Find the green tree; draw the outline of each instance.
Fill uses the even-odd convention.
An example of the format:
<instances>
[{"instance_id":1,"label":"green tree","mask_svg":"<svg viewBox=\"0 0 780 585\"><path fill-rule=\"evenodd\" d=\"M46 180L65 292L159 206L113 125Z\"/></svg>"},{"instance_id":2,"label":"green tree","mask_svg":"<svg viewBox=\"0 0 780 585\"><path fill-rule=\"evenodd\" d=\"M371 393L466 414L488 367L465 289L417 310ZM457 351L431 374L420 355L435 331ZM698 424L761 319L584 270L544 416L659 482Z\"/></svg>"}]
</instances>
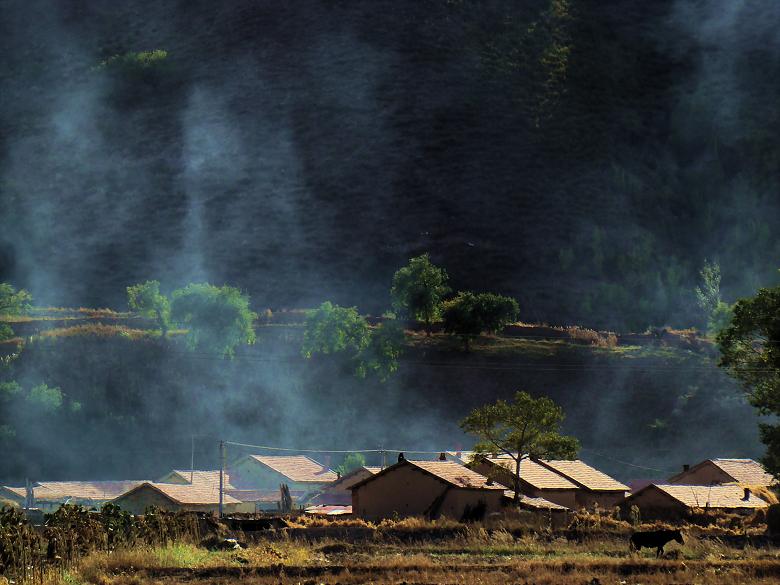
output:
<instances>
[{"instance_id":1,"label":"green tree","mask_svg":"<svg viewBox=\"0 0 780 585\"><path fill-rule=\"evenodd\" d=\"M366 465L365 457L360 453L349 453L344 458L341 464L334 470L342 477L355 470Z\"/></svg>"},{"instance_id":2,"label":"green tree","mask_svg":"<svg viewBox=\"0 0 780 585\"><path fill-rule=\"evenodd\" d=\"M0 283L0 316L13 316L26 313L31 307L32 297L30 293L23 289L17 290L11 285L7 283ZM6 323L0 322L0 341L13 337L14 333L12 328Z\"/></svg>"},{"instance_id":3,"label":"green tree","mask_svg":"<svg viewBox=\"0 0 780 585\"><path fill-rule=\"evenodd\" d=\"M356 355L363 351L370 344L370 329L368 323L360 315L355 307L347 308L338 306L326 301L316 309L308 311L305 326L302 349L302 355L307 358L311 358L315 353L330 354L346 352Z\"/></svg>"},{"instance_id":4,"label":"green tree","mask_svg":"<svg viewBox=\"0 0 780 585\"><path fill-rule=\"evenodd\" d=\"M393 319L386 321L379 326L371 329L369 345L358 355L359 362L355 373L360 377L364 377L369 373L373 373L384 383L391 375L397 371L400 357L403 353L405 341L405 334L402 324L398 321Z\"/></svg>"},{"instance_id":5,"label":"green tree","mask_svg":"<svg viewBox=\"0 0 780 585\"><path fill-rule=\"evenodd\" d=\"M249 297L236 288L228 286L219 287L206 283L192 284L173 292L171 306L171 321L187 329L187 344L192 349L202 348L219 353L225 357L234 357L235 349L239 344L253 344L256 339L254 323L257 316L249 307Z\"/></svg>"},{"instance_id":6,"label":"green tree","mask_svg":"<svg viewBox=\"0 0 780 585\"><path fill-rule=\"evenodd\" d=\"M449 292L448 281L448 276L445 270L434 265L430 261L428 254L424 254L410 260L408 265L400 269L394 274L391 290L393 306L408 318L424 322L427 335L431 335L431 328L433 321L439 317L443 297Z\"/></svg>"},{"instance_id":7,"label":"green tree","mask_svg":"<svg viewBox=\"0 0 780 585\"><path fill-rule=\"evenodd\" d=\"M475 409L459 424L465 432L475 435L478 441L474 448L477 453L509 456L514 462L514 500L515 504L520 500L521 461L530 457L545 459L575 459L579 446L578 439L560 434L560 426L564 418L563 410L550 399L546 397L534 398L526 392L518 391L511 403L502 400Z\"/></svg>"},{"instance_id":8,"label":"green tree","mask_svg":"<svg viewBox=\"0 0 780 585\"><path fill-rule=\"evenodd\" d=\"M46 384L42 383L30 389L27 397L27 401L32 404L39 407L47 412L53 412L59 410L63 402L63 395L59 387L50 387Z\"/></svg>"},{"instance_id":9,"label":"green tree","mask_svg":"<svg viewBox=\"0 0 780 585\"><path fill-rule=\"evenodd\" d=\"M512 298L491 293L483 293L461 292L453 299L444 302L443 318L445 331L462 339L465 351L470 351L470 341L484 332L495 333L501 330L508 324L517 320L519 313L518 303Z\"/></svg>"},{"instance_id":10,"label":"green tree","mask_svg":"<svg viewBox=\"0 0 780 585\"><path fill-rule=\"evenodd\" d=\"M718 333L729 325L733 316L733 306L722 301L721 300L710 315L708 321L708 334L716 337Z\"/></svg>"},{"instance_id":11,"label":"green tree","mask_svg":"<svg viewBox=\"0 0 780 585\"><path fill-rule=\"evenodd\" d=\"M129 308L144 317L155 320L160 328L163 336L166 336L169 328L170 318L170 301L166 296L160 293L160 282L153 280L127 287L128 303Z\"/></svg>"},{"instance_id":12,"label":"green tree","mask_svg":"<svg viewBox=\"0 0 780 585\"><path fill-rule=\"evenodd\" d=\"M710 262L705 259L704 264L700 272L701 280L701 285L696 287L695 292L698 306L701 308L706 320L709 334L715 335L728 321L730 306L722 301L720 292L721 274L720 266L717 261Z\"/></svg>"},{"instance_id":13,"label":"green tree","mask_svg":"<svg viewBox=\"0 0 780 585\"><path fill-rule=\"evenodd\" d=\"M751 403L763 415L780 415L780 286L758 290L757 296L738 300L733 307L733 316L729 325L718 334L717 339L721 353L720 366L724 368L743 385ZM780 425L767 422L760 424L760 435L767 448L763 461L769 471L780 478Z\"/></svg>"},{"instance_id":14,"label":"green tree","mask_svg":"<svg viewBox=\"0 0 780 585\"><path fill-rule=\"evenodd\" d=\"M303 357L310 358L315 354L340 354L347 357L357 376L364 377L370 372L376 374L383 381L397 370L399 358L403 349L404 334L403 329L396 320L388 320L380 326L372 329L367 322L354 307L349 308L341 307L330 302L325 302L317 308L308 312L301 351Z\"/></svg>"}]
</instances>

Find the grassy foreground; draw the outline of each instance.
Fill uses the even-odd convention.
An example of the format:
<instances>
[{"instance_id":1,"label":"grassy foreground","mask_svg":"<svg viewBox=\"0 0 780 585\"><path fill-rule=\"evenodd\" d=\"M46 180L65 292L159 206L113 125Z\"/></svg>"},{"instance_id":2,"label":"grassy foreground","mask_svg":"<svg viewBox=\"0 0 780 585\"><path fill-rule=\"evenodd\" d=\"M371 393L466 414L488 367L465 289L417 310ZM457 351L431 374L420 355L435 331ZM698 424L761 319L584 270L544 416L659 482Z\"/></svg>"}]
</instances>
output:
<instances>
[{"instance_id":1,"label":"grassy foreground","mask_svg":"<svg viewBox=\"0 0 780 585\"><path fill-rule=\"evenodd\" d=\"M192 583L323 584L393 583L420 584L451 584L481 583L487 585L510 583L579 585L689 583L693 584L776 583L780 580L780 550L773 548L735 548L718 541L688 538L684 545L669 544L665 559L655 560L654 552L630 553L624 538L595 538L580 542L534 535L516 537L505 531L488 531L475 526L464 535L438 540L401 540L385 538L358 541L331 539L314 540L282 538L275 541L259 540L241 550L211 551L194 544L180 543L166 547L134 549L92 554L62 575L52 575L50 585L116 585Z\"/></svg>"}]
</instances>

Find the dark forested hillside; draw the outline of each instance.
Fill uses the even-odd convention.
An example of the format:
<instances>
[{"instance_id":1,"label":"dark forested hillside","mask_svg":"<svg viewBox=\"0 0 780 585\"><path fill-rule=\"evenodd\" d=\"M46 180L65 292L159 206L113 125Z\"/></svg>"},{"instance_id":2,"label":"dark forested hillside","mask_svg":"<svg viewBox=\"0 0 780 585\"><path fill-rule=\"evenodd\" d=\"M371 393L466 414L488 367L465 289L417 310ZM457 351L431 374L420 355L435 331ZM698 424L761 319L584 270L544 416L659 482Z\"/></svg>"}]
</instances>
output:
<instances>
[{"instance_id":1,"label":"dark forested hillside","mask_svg":"<svg viewBox=\"0 0 780 585\"><path fill-rule=\"evenodd\" d=\"M777 98L780 61L776 31L780 8L769 0L741 8L728 2L542 0L518 2L451 0L346 2L327 0L283 3L252 0L118 3L101 0L0 1L0 96L0 279L30 289L39 303L120 307L125 285L155 277L170 289L190 281L228 282L249 291L258 306L311 306L326 298L374 312L386 308L388 279L409 257L425 251L449 270L456 288L490 287L519 298L524 318L632 330L654 325L701 325L692 291L705 258L720 260L727 301L776 279L780 214Z\"/></svg>"}]
</instances>

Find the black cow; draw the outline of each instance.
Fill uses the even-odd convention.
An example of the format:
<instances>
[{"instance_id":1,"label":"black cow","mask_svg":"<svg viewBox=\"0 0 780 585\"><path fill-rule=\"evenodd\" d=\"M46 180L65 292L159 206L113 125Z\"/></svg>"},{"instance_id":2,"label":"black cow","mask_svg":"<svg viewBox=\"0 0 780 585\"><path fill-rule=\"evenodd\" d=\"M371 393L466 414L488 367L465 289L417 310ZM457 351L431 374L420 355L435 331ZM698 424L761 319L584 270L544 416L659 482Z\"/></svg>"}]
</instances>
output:
<instances>
[{"instance_id":1,"label":"black cow","mask_svg":"<svg viewBox=\"0 0 780 585\"><path fill-rule=\"evenodd\" d=\"M656 558L660 557L663 553L664 546L669 542L673 540L681 544L685 543L680 529L674 530L664 530L636 532L630 538L630 549L639 551L642 547L651 548L657 548Z\"/></svg>"}]
</instances>

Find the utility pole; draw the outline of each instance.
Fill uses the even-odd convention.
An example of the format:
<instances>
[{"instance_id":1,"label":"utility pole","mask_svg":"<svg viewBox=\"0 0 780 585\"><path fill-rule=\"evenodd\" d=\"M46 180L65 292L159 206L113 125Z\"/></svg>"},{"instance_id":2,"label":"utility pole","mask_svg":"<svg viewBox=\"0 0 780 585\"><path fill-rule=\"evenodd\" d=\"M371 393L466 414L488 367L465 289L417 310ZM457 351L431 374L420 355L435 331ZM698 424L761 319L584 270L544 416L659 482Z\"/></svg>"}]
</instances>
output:
<instances>
[{"instance_id":1,"label":"utility pole","mask_svg":"<svg viewBox=\"0 0 780 585\"><path fill-rule=\"evenodd\" d=\"M220 465L219 488L219 509L218 507L219 518L223 518L223 498L224 478L225 456L225 448L224 441L220 440Z\"/></svg>"},{"instance_id":2,"label":"utility pole","mask_svg":"<svg viewBox=\"0 0 780 585\"><path fill-rule=\"evenodd\" d=\"M190 469L191 471L190 476L190 481L191 485L193 483L194 475L194 455L195 449L194 438L195 438L194 434L192 435L191 436L191 463Z\"/></svg>"},{"instance_id":3,"label":"utility pole","mask_svg":"<svg viewBox=\"0 0 780 585\"><path fill-rule=\"evenodd\" d=\"M381 467L383 470L386 466L386 452L383 447L383 446L380 445L381 463Z\"/></svg>"}]
</instances>

